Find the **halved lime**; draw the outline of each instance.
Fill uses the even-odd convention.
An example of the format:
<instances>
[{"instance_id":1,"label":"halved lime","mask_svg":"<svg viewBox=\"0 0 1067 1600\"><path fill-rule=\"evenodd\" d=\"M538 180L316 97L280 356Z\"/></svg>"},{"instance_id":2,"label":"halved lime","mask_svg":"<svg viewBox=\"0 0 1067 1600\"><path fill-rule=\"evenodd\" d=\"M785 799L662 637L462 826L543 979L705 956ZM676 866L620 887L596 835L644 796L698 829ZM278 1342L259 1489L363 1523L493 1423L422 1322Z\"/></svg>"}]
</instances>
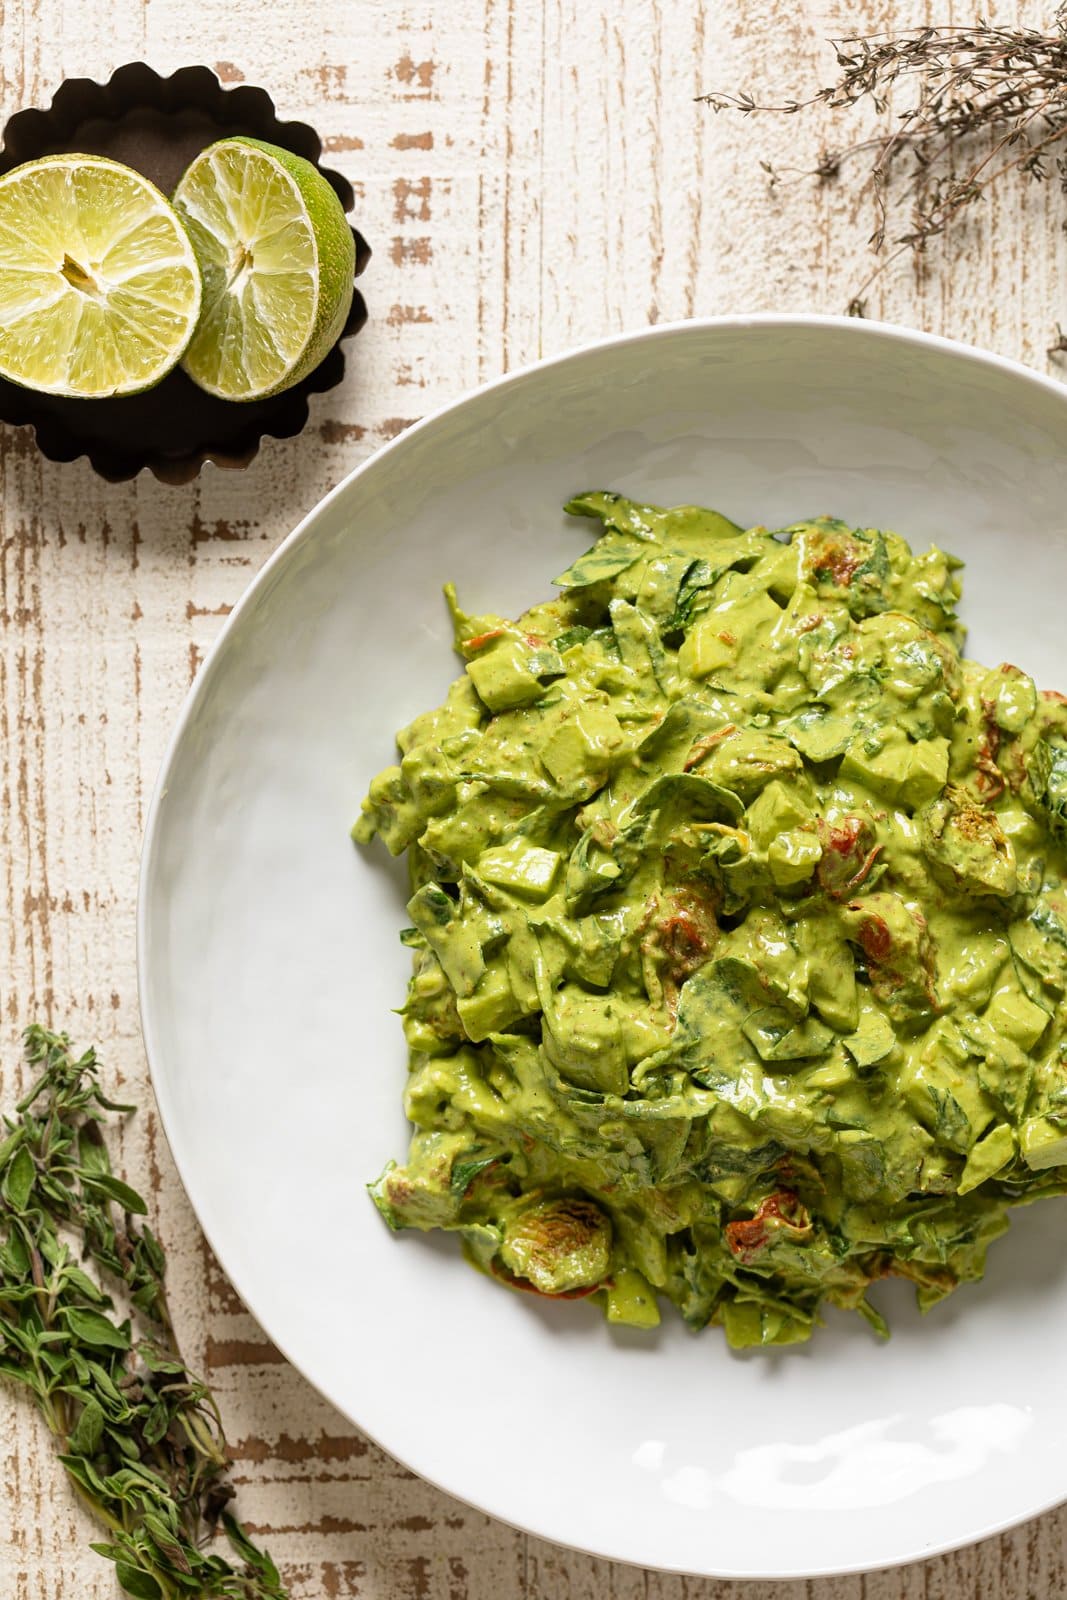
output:
<instances>
[{"instance_id":1,"label":"halved lime","mask_svg":"<svg viewBox=\"0 0 1067 1600\"><path fill-rule=\"evenodd\" d=\"M0 179L0 374L23 386L69 397L97 398L141 391L158 382L179 360L195 328L201 304L201 279L187 233L165 196L140 173L100 156L74 154L48 157L19 166Z\"/></svg>"},{"instance_id":2,"label":"halved lime","mask_svg":"<svg viewBox=\"0 0 1067 1600\"><path fill-rule=\"evenodd\" d=\"M200 321L182 364L191 378L208 392L230 400L255 400L295 385L321 362L342 331L353 297L354 241L342 207L331 186L311 163L282 149L250 138L234 137L215 143L193 161L174 192L174 204L189 229L203 278L204 298Z\"/></svg>"}]
</instances>

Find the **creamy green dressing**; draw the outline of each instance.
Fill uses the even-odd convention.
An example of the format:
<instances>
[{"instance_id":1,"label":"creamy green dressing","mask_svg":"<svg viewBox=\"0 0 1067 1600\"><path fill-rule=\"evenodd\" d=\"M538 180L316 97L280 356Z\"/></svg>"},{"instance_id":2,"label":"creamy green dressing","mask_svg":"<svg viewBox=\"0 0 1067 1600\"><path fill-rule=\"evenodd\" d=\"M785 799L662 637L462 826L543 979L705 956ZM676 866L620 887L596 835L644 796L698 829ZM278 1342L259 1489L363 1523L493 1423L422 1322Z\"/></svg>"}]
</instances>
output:
<instances>
[{"instance_id":1,"label":"creamy green dressing","mask_svg":"<svg viewBox=\"0 0 1067 1600\"><path fill-rule=\"evenodd\" d=\"M603 523L599 541L556 581L560 596L513 621L462 613L448 594L465 671L444 702L398 734L401 760L374 779L353 835L409 857L414 971L402 1017L411 1059L404 1106L415 1128L406 1165L389 1165L371 1192L390 1226L458 1230L474 1263L515 1287L564 1298L595 1295L611 1321L652 1327L665 1295L695 1329L717 1322L735 1347L807 1338L825 1300L886 1328L867 1291L888 1273L911 1279L924 1309L982 1271L987 1244L1007 1227L1007 1207L1067 1188L1067 854L1067 704L1009 664L989 670L960 657L958 561L934 548L916 556L899 536L823 518L779 530L741 529L709 509L646 507L607 492L581 495L566 510Z\"/></svg>"}]
</instances>

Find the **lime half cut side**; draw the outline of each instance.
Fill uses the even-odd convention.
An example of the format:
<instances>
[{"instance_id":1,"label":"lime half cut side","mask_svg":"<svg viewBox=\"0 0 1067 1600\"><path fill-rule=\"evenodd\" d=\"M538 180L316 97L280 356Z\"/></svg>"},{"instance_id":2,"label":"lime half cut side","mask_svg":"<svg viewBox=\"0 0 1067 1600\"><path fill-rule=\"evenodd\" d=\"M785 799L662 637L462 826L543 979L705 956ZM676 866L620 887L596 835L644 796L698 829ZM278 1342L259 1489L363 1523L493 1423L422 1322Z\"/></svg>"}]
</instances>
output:
<instances>
[{"instance_id":1,"label":"lime half cut side","mask_svg":"<svg viewBox=\"0 0 1067 1600\"><path fill-rule=\"evenodd\" d=\"M272 395L297 383L320 363L342 332L353 299L354 241L340 202L326 179L311 163L279 148L249 138L235 137L215 143L192 162L175 191L174 204L190 232L204 282L202 316L182 364L191 378L206 391L228 400L249 401Z\"/></svg>"},{"instance_id":2,"label":"lime half cut side","mask_svg":"<svg viewBox=\"0 0 1067 1600\"><path fill-rule=\"evenodd\" d=\"M200 274L188 235L166 197L143 175L105 158L77 154L48 157L24 164L0 178L0 375L26 387L68 397L100 398L137 392L156 384L180 359L196 326L201 302Z\"/></svg>"}]
</instances>

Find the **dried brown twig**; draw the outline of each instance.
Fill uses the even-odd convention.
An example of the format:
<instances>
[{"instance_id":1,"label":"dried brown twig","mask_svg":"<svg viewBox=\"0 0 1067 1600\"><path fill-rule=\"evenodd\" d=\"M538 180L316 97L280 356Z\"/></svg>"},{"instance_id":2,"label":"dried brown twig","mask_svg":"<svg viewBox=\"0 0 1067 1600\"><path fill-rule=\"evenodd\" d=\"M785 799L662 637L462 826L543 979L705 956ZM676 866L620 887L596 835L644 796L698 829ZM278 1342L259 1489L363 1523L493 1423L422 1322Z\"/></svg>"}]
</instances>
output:
<instances>
[{"instance_id":1,"label":"dried brown twig","mask_svg":"<svg viewBox=\"0 0 1067 1600\"><path fill-rule=\"evenodd\" d=\"M716 111L797 113L819 104L839 110L870 102L887 125L874 137L823 151L811 175L823 182L834 180L856 157L867 157L868 168L863 187L871 192L875 218L870 243L879 259L850 307L861 311L860 296L889 264L907 251L920 258L927 246L1011 171L1041 181L1053 176L1067 189L1067 2L1057 9L1048 31L994 27L980 20L970 27L927 27L895 33L860 35L833 41L840 76L807 99L764 105L745 92L701 96ZM894 232L892 220L900 203L908 207L901 231ZM902 111L894 106L899 94L912 91L912 102ZM766 163L761 163L774 181L779 175Z\"/></svg>"}]
</instances>

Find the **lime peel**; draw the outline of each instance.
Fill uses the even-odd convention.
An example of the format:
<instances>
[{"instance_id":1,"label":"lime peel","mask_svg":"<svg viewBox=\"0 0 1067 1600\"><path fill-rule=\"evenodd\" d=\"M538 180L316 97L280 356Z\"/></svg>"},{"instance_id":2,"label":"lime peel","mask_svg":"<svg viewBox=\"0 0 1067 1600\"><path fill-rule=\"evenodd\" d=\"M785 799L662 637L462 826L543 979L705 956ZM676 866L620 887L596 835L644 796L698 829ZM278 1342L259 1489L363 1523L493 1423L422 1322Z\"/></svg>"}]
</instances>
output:
<instances>
[{"instance_id":1,"label":"lime peel","mask_svg":"<svg viewBox=\"0 0 1067 1600\"><path fill-rule=\"evenodd\" d=\"M143 175L106 157L66 153L25 163L0 178L0 375L24 387L72 398L101 398L140 392L154 386L178 363L194 331L201 307L201 278L187 232L165 196Z\"/></svg>"},{"instance_id":2,"label":"lime peel","mask_svg":"<svg viewBox=\"0 0 1067 1600\"><path fill-rule=\"evenodd\" d=\"M190 165L176 189L173 203L188 228L204 282L201 318L182 362L187 374L204 390L226 400L250 401L274 395L298 383L319 364L342 333L354 293L355 245L342 205L325 177L309 162L281 148L244 136L221 140L201 153Z\"/></svg>"}]
</instances>

